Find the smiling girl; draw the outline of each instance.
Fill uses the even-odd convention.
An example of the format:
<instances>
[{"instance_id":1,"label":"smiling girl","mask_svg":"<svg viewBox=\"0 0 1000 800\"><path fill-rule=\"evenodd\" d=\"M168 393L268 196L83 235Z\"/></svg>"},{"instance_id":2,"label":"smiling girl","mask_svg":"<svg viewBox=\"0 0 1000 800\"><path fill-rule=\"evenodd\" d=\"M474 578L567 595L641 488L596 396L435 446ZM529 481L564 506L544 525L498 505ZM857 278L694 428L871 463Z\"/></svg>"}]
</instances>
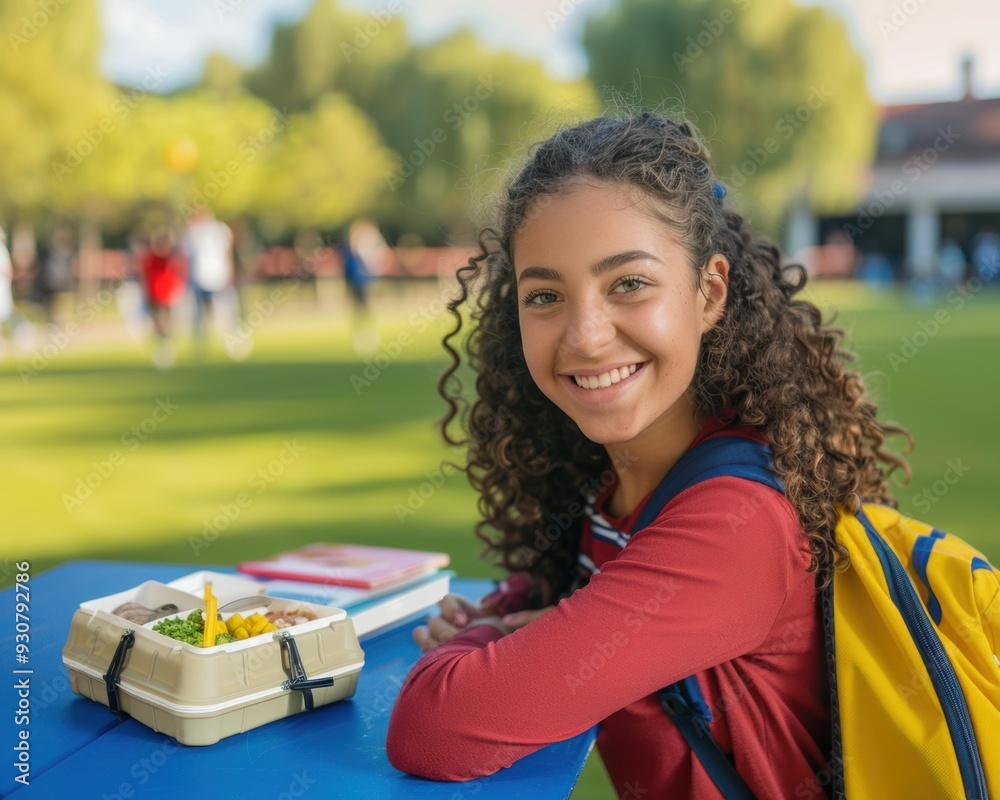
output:
<instances>
[{"instance_id":1,"label":"smiling girl","mask_svg":"<svg viewBox=\"0 0 1000 800\"><path fill-rule=\"evenodd\" d=\"M450 407L445 426L463 410L453 377L461 358L449 341L461 328L460 306L469 303L474 327L464 343L479 395L465 414L468 473L485 516L476 529L512 575L479 605L451 595L413 638L426 652L410 673L393 710L387 744L390 761L401 770L441 780L465 780L492 773L547 744L564 740L598 724L598 748L620 797L642 788L648 797L717 798L720 793L656 698L658 689L693 675L712 717L709 733L756 797L824 796L816 775L828 767L830 740L826 660L818 588L828 581L844 555L832 535L839 507L855 509L862 500L895 505L880 464L907 469L901 458L883 448L885 436L905 430L878 420L860 375L845 368L852 356L840 347L843 332L823 326L817 307L794 296L806 282L801 266L783 266L776 247L753 237L744 218L727 206L705 149L688 125L646 113L625 119L598 118L562 131L540 145L506 189L498 226L482 232L480 254L458 272L462 295L450 306L459 323L443 343L454 361L438 385ZM784 491L728 473L696 483L673 497L648 524L634 528L656 487L690 448L720 436L767 444Z\"/></svg>"}]
</instances>

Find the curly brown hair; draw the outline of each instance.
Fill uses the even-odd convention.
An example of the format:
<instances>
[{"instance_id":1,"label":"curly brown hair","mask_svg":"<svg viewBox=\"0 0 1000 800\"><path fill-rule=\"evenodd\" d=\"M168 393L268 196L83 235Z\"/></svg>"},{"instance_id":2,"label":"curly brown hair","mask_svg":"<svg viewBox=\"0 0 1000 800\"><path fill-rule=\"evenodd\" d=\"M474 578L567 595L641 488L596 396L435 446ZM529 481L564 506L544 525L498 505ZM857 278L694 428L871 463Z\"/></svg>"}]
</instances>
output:
<instances>
[{"instance_id":1,"label":"curly brown hair","mask_svg":"<svg viewBox=\"0 0 1000 800\"><path fill-rule=\"evenodd\" d=\"M452 361L437 386L449 408L440 426L448 444L468 446L467 476L480 495L476 532L507 570L530 572L542 590L533 602L542 605L572 590L581 526L580 497L598 487L607 474L608 454L603 446L588 440L568 417L537 388L527 370L520 335L511 241L526 219L581 179L640 190L646 206L688 250L696 286L710 257L718 252L729 260L728 294L721 320L703 336L697 369L690 391L702 418L735 412L736 421L762 430L771 447L774 467L801 522L820 586L846 563L847 551L836 542L833 532L840 509L856 510L864 500L897 506L885 478L898 468L911 475L906 460L883 446L888 435L912 436L899 425L881 421L860 374L846 368L855 357L841 346L845 332L825 324L815 304L794 297L807 283L803 266L783 263L777 246L754 236L746 219L721 201L709 154L689 124L646 112L621 118L599 117L560 131L534 149L526 164L502 191L497 223L480 231L478 253L456 272L461 293L448 305L457 322L442 342ZM462 361L451 341L462 330L464 305L473 326L462 347L475 374L476 399L469 405L456 374ZM457 417L466 431L457 439L448 429Z\"/></svg>"}]
</instances>

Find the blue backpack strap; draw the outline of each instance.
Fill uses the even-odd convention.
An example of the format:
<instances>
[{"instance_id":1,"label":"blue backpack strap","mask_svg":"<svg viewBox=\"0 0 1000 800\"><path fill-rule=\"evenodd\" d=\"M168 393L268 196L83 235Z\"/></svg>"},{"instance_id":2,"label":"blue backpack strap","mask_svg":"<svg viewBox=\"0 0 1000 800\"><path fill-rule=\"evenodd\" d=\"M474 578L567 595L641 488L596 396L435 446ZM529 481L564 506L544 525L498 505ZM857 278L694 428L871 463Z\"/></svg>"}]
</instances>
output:
<instances>
[{"instance_id":1,"label":"blue backpack strap","mask_svg":"<svg viewBox=\"0 0 1000 800\"><path fill-rule=\"evenodd\" d=\"M728 476L745 478L771 487L783 493L783 484L774 473L770 449L764 444L741 437L724 436L707 440L688 450L667 473L655 490L630 532L632 534L648 526L674 497L691 486L713 477ZM674 722L713 782L727 800L754 800L754 794L710 734L711 711L704 701L695 677L690 676L658 691L657 695L663 709Z\"/></svg>"},{"instance_id":2,"label":"blue backpack strap","mask_svg":"<svg viewBox=\"0 0 1000 800\"><path fill-rule=\"evenodd\" d=\"M755 800L753 793L711 736L709 729L711 713L702 696L695 677L690 676L657 692L662 708L677 726L688 744L726 800Z\"/></svg>"},{"instance_id":3,"label":"blue backpack strap","mask_svg":"<svg viewBox=\"0 0 1000 800\"><path fill-rule=\"evenodd\" d=\"M695 484L713 477L726 476L741 477L767 485L783 493L785 488L779 478L774 474L770 449L765 445L747 438L727 436L709 439L688 450L667 473L656 488L631 530L630 535L648 526L673 497Z\"/></svg>"}]
</instances>

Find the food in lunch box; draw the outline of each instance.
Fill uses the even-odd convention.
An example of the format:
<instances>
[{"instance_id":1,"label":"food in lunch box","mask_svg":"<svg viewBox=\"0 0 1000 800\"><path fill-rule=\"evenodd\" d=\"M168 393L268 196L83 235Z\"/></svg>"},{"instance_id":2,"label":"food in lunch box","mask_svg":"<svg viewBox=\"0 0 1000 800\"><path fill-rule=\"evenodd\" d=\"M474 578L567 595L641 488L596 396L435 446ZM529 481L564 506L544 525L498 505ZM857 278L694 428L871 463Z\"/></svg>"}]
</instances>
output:
<instances>
[{"instance_id":1,"label":"food in lunch box","mask_svg":"<svg viewBox=\"0 0 1000 800\"><path fill-rule=\"evenodd\" d=\"M136 603L129 602L119 606L110 613L135 623L140 624L144 624L158 618L178 611L178 607L172 603L165 604L160 606L155 609L150 609Z\"/></svg>"},{"instance_id":2,"label":"food in lunch box","mask_svg":"<svg viewBox=\"0 0 1000 800\"><path fill-rule=\"evenodd\" d=\"M145 607L136 603L126 603L114 609L111 613L114 615L139 624L143 624L153 617L155 612L151 609Z\"/></svg>"},{"instance_id":3,"label":"food in lunch box","mask_svg":"<svg viewBox=\"0 0 1000 800\"><path fill-rule=\"evenodd\" d=\"M199 608L188 614L186 618L176 617L161 620L154 625L152 629L156 632L182 642L201 647L219 645L236 641L236 639L224 630L224 623L218 622L219 631L215 633L211 643L206 645L204 635L204 618L203 613Z\"/></svg>"},{"instance_id":4,"label":"food in lunch box","mask_svg":"<svg viewBox=\"0 0 1000 800\"><path fill-rule=\"evenodd\" d=\"M237 611L226 621L225 626L229 634L239 641L254 636L275 631L277 627L269 621L267 617L257 613L252 614L244 619Z\"/></svg>"},{"instance_id":5,"label":"food in lunch box","mask_svg":"<svg viewBox=\"0 0 1000 800\"><path fill-rule=\"evenodd\" d=\"M219 629L218 610L218 601L212 591L212 586L211 582L206 582L204 588L205 615L203 621L202 647L209 647L218 643L216 640ZM226 632L223 626L221 632Z\"/></svg>"},{"instance_id":6,"label":"food in lunch box","mask_svg":"<svg viewBox=\"0 0 1000 800\"><path fill-rule=\"evenodd\" d=\"M316 616L311 612L306 611L302 609L293 609L295 610L273 611L267 613L266 617L277 629L289 627L316 619Z\"/></svg>"},{"instance_id":7,"label":"food in lunch box","mask_svg":"<svg viewBox=\"0 0 1000 800\"><path fill-rule=\"evenodd\" d=\"M152 629L157 632L183 642L202 647L203 633L203 619L201 609L196 609L188 614L186 618L176 617L163 619L156 623Z\"/></svg>"}]
</instances>

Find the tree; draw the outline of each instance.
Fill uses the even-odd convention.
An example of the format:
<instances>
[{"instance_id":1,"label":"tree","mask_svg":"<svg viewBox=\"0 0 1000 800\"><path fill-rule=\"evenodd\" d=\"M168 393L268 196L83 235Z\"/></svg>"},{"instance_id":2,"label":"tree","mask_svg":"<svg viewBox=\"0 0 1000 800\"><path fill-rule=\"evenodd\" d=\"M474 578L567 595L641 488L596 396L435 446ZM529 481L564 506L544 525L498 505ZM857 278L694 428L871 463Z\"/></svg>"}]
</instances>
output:
<instances>
[{"instance_id":1,"label":"tree","mask_svg":"<svg viewBox=\"0 0 1000 800\"><path fill-rule=\"evenodd\" d=\"M36 0L10 0L0 5L0 26L5 40L0 48L0 173L0 214L31 218L48 206L53 163L91 150L101 132L90 127L99 109L111 100L112 89L98 74L98 16L93 0L68 3L39 4Z\"/></svg>"},{"instance_id":2,"label":"tree","mask_svg":"<svg viewBox=\"0 0 1000 800\"><path fill-rule=\"evenodd\" d=\"M247 76L247 88L279 107L305 110L330 91L344 94L371 119L385 144L395 152L394 163L384 170L377 212L380 221L391 233L416 232L429 241L441 242L467 224L470 206L495 187L507 164L558 123L597 110L594 92L586 81L562 82L547 75L539 63L508 53L487 50L473 34L462 31L430 45L415 46L408 38L399 3L390 2L380 11L363 13L341 8L334 0L319 0L299 23L276 30L268 60Z\"/></svg>"},{"instance_id":3,"label":"tree","mask_svg":"<svg viewBox=\"0 0 1000 800\"><path fill-rule=\"evenodd\" d=\"M382 174L392 164L392 154L383 146L378 133L367 116L342 95L331 93L319 97L311 111L292 115L280 141L265 157L262 176L253 205L254 210L265 218L269 230L287 230L299 227L336 228L350 221L352 217L370 211L381 188Z\"/></svg>"},{"instance_id":4,"label":"tree","mask_svg":"<svg viewBox=\"0 0 1000 800\"><path fill-rule=\"evenodd\" d=\"M800 7L789 0L693 0L664 3L653 0L622 0L621 4L587 22L583 40L590 64L589 75L611 101L616 89L629 105L673 111L677 104L708 140L718 175L735 193L758 225L772 234L791 202L807 201L822 211L850 205L855 200L874 150L877 110L866 90L863 62L850 43L843 22L824 9Z\"/></svg>"},{"instance_id":5,"label":"tree","mask_svg":"<svg viewBox=\"0 0 1000 800\"><path fill-rule=\"evenodd\" d=\"M214 90L202 89L167 97L139 88L120 90L91 125L106 132L104 138L86 157L62 165L51 198L61 209L81 211L101 222L123 217L136 205L151 201L168 207L177 222L182 222L201 207L209 206L222 216L240 215L253 201L262 176L262 154L274 143L287 123L266 104L241 90L222 99Z\"/></svg>"}]
</instances>

